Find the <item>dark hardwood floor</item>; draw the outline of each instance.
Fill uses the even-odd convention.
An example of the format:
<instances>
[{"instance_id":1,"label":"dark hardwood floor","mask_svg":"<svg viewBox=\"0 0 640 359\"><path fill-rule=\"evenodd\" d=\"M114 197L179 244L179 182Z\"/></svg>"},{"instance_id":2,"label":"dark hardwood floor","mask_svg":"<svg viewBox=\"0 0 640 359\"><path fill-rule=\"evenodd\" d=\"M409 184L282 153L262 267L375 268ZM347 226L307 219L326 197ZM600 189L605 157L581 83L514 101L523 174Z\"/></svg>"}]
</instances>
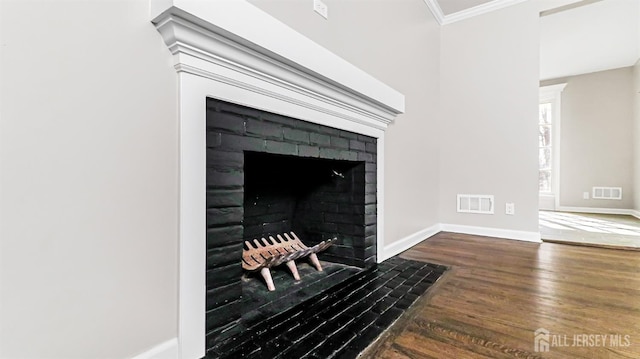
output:
<instances>
[{"instance_id":1,"label":"dark hardwood floor","mask_svg":"<svg viewBox=\"0 0 640 359\"><path fill-rule=\"evenodd\" d=\"M413 305L385 336L362 355L366 358L640 358L640 256L638 252L547 243L538 244L451 233L440 233L404 253L400 257L453 266L430 290L428 294ZM542 327L550 332L548 352L535 352L534 347L534 331ZM596 335L606 335L606 340L596 343ZM611 340L618 338L622 345L614 346Z\"/></svg>"}]
</instances>

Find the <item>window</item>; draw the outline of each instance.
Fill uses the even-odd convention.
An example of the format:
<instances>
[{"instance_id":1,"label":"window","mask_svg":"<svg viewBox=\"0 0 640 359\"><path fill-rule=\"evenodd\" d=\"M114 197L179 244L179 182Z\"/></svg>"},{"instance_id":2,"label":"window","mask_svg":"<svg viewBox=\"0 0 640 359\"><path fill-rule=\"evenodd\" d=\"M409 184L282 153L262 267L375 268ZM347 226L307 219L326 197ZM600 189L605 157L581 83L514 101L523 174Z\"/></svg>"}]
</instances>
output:
<instances>
[{"instance_id":1,"label":"window","mask_svg":"<svg viewBox=\"0 0 640 359\"><path fill-rule=\"evenodd\" d=\"M560 149L561 94L567 83L560 84L540 87L539 100L538 133L538 144L540 209L553 210L559 206L560 158Z\"/></svg>"},{"instance_id":2,"label":"window","mask_svg":"<svg viewBox=\"0 0 640 359\"><path fill-rule=\"evenodd\" d=\"M539 131L538 135L539 149L539 191L543 193L551 193L553 190L552 184L553 159L554 161L553 150L554 143L552 133L553 129L552 124L553 118L552 103L548 102L539 104L539 121L538 125Z\"/></svg>"}]
</instances>

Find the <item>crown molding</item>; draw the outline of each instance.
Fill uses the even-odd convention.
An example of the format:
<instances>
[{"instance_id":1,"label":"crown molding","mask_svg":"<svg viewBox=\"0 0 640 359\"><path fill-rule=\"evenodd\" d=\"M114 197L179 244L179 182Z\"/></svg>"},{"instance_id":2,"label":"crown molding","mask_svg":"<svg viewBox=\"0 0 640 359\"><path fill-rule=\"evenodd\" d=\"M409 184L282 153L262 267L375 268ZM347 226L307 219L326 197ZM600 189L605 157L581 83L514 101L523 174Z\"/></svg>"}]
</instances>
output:
<instances>
[{"instance_id":1,"label":"crown molding","mask_svg":"<svg viewBox=\"0 0 640 359\"><path fill-rule=\"evenodd\" d=\"M437 1L438 0L424 0L424 1L433 15L436 20L440 25L444 25L445 19L444 15Z\"/></svg>"},{"instance_id":2,"label":"crown molding","mask_svg":"<svg viewBox=\"0 0 640 359\"><path fill-rule=\"evenodd\" d=\"M445 25L449 24L487 13L520 3L527 0L495 0L470 8L447 15L444 15L438 3L438 0L424 0L433 15L440 25Z\"/></svg>"}]
</instances>

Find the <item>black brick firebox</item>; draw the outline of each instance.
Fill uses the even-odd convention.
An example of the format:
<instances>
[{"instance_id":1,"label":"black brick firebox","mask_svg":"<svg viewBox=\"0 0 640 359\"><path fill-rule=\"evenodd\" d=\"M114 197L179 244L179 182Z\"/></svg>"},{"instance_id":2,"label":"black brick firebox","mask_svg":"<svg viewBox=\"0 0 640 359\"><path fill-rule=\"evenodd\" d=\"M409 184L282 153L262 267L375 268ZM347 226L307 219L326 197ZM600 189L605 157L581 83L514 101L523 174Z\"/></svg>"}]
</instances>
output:
<instances>
[{"instance_id":1,"label":"black brick firebox","mask_svg":"<svg viewBox=\"0 0 640 359\"><path fill-rule=\"evenodd\" d=\"M206 221L207 225L206 252L206 336L207 348L240 332L243 327L243 294L243 270L241 264L243 241L293 230L309 246L329 238L337 237L339 242L320 255L320 260L358 268L370 268L376 264L376 156L377 144L374 138L208 98L206 123L207 161ZM334 280L345 280L344 275L333 275ZM290 307L298 303L286 301Z\"/></svg>"}]
</instances>

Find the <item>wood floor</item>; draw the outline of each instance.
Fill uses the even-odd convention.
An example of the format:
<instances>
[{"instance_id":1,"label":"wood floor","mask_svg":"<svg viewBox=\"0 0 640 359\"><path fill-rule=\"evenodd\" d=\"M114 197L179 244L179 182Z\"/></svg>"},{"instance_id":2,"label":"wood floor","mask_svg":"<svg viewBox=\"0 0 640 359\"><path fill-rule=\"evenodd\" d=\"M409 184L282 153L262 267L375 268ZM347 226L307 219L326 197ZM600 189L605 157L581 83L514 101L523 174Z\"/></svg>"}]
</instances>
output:
<instances>
[{"instance_id":1,"label":"wood floor","mask_svg":"<svg viewBox=\"0 0 640 359\"><path fill-rule=\"evenodd\" d=\"M427 296L414 304L408 313L399 320L389 333L362 355L367 358L640 358L640 254L636 251L629 251L546 243L539 244L450 233L441 233L403 253L401 257L453 266L451 270L432 288ZM534 331L542 327L550 332L548 352L535 352L534 347ZM596 335L607 335L605 342L596 343ZM611 339L619 339L622 345L614 346Z\"/></svg>"}]
</instances>

